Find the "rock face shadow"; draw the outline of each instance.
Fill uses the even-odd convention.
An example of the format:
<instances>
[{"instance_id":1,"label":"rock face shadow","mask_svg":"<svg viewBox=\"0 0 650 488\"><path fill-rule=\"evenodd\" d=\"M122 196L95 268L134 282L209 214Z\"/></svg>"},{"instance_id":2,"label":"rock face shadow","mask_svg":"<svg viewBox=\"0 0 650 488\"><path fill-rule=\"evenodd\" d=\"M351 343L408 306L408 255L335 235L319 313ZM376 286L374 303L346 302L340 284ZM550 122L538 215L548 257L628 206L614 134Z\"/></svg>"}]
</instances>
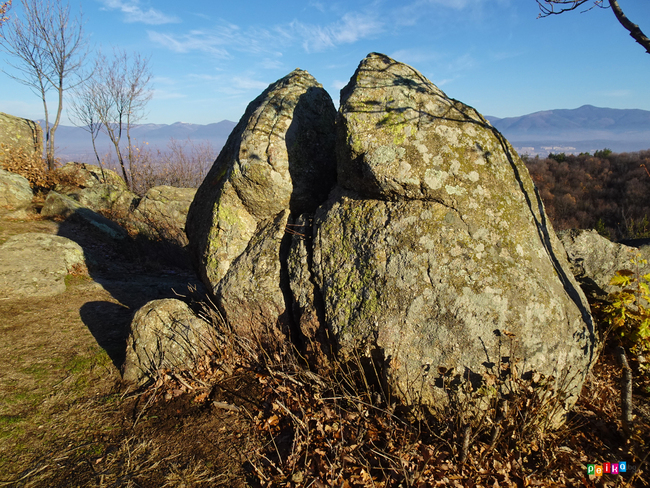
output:
<instances>
[{"instance_id":1,"label":"rock face shadow","mask_svg":"<svg viewBox=\"0 0 650 488\"><path fill-rule=\"evenodd\" d=\"M200 297L204 288L190 267L185 249L173 243L148 241L144 239L114 239L89 225L76 219L73 214L59 225L58 234L79 244L83 249L89 275L95 283L95 287L106 290L115 301L88 301L79 310L80 317L99 345L106 351L116 368L121 369L124 362L126 351L126 341L130 332L130 323L136 311L150 301L165 298L177 298L181 295L195 294Z\"/></svg>"}]
</instances>

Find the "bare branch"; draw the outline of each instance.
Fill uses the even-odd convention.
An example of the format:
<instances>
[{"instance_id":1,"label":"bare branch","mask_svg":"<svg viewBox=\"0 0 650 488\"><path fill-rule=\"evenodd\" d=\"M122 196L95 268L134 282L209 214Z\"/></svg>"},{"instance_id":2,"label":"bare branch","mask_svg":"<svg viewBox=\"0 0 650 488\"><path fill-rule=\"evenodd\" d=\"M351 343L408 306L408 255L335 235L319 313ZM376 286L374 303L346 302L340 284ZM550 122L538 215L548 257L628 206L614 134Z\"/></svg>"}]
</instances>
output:
<instances>
[{"instance_id":1,"label":"bare branch","mask_svg":"<svg viewBox=\"0 0 650 488\"><path fill-rule=\"evenodd\" d=\"M641 30L638 25L631 22L624 14L619 5L617 0L609 0L610 6L620 24L629 31L631 37L638 43L646 49L646 52L650 54L650 40Z\"/></svg>"},{"instance_id":2,"label":"bare branch","mask_svg":"<svg viewBox=\"0 0 650 488\"><path fill-rule=\"evenodd\" d=\"M539 19L545 17L552 15L558 15L570 11L576 10L584 4L593 2L593 5L582 12L588 11L596 7L605 8L607 7L603 5L603 0L536 0L537 3L540 9Z\"/></svg>"},{"instance_id":3,"label":"bare branch","mask_svg":"<svg viewBox=\"0 0 650 488\"><path fill-rule=\"evenodd\" d=\"M611 8L619 23L629 32L631 37L639 44L650 54L650 40L641 30L638 25L629 20L620 7L617 0L608 0L607 6L604 0L536 0L540 10L538 18L543 18L552 15L558 15L570 11L575 10L586 3L593 3L592 6L581 12L585 12L597 7L605 9Z\"/></svg>"},{"instance_id":4,"label":"bare branch","mask_svg":"<svg viewBox=\"0 0 650 488\"><path fill-rule=\"evenodd\" d=\"M129 171L131 171L135 157L130 132L133 125L143 117L146 105L153 95L149 85L152 77L149 66L149 59L137 54L130 56L125 52L116 50L111 61L107 60L105 56L99 55L96 61L94 74L87 82L82 90L92 106L97 119L101 124L102 130L107 134L113 145L122 170L123 177L128 186L130 180L122 153L121 144L123 132L126 131L127 141Z\"/></svg>"},{"instance_id":5,"label":"bare branch","mask_svg":"<svg viewBox=\"0 0 650 488\"><path fill-rule=\"evenodd\" d=\"M4 42L0 45L5 52L17 59L16 65L9 63L19 74L6 73L11 77L28 86L40 97L44 107L46 142L46 154L49 169L53 169L55 164L54 151L54 136L60 120L63 106L63 93L81 82L77 75L83 66L87 53L81 14L77 17L71 17L69 5L63 5L61 0L21 0L21 16L17 16L9 26L4 37ZM58 100L54 121L51 126L49 121L50 115L46 95L52 88L56 92Z\"/></svg>"}]
</instances>

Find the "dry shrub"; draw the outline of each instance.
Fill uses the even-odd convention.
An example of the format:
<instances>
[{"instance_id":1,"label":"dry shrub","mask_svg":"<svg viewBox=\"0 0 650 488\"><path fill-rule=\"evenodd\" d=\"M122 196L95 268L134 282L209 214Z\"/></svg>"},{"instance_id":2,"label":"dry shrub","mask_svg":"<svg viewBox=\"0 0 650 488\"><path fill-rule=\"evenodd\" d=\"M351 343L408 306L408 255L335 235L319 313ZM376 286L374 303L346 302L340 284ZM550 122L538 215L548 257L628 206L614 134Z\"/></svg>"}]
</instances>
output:
<instances>
[{"instance_id":1,"label":"dry shrub","mask_svg":"<svg viewBox=\"0 0 650 488\"><path fill-rule=\"evenodd\" d=\"M154 149L149 148L148 143L136 145L132 148L132 159L128 173L132 186L131 191L143 197L150 188L163 185L185 188L198 188L214 161L218 152L210 142L196 142L189 139L182 141L171 138L166 150ZM104 158L105 166L119 172L112 153L108 153Z\"/></svg>"},{"instance_id":2,"label":"dry shrub","mask_svg":"<svg viewBox=\"0 0 650 488\"><path fill-rule=\"evenodd\" d=\"M29 182L31 187L35 189L48 188L53 186L51 175L47 170L47 166L46 162L41 155L26 151L22 148L17 148L0 142L0 149L5 154L3 165L5 170L18 174L26 178Z\"/></svg>"}]
</instances>

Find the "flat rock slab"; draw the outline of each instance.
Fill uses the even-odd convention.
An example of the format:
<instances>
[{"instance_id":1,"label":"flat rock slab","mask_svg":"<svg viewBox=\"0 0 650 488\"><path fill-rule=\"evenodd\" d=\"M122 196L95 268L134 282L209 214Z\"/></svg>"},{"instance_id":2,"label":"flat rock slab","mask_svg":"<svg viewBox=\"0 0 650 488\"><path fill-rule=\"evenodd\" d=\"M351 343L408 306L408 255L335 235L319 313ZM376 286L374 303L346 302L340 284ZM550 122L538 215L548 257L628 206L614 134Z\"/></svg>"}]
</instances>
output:
<instances>
[{"instance_id":1,"label":"flat rock slab","mask_svg":"<svg viewBox=\"0 0 650 488\"><path fill-rule=\"evenodd\" d=\"M76 243L63 237L39 233L27 233L11 237L0 247L0 298L37 297L44 297L58 295L66 290L65 278L68 274L86 271L83 249Z\"/></svg>"}]
</instances>

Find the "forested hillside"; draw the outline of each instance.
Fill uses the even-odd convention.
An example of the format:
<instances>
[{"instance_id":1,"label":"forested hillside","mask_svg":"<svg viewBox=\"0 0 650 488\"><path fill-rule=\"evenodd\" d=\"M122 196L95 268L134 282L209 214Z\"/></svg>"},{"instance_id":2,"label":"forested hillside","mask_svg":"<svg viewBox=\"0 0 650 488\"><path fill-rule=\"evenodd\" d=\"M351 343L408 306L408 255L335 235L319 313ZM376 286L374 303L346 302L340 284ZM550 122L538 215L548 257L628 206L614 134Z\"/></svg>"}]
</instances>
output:
<instances>
[{"instance_id":1,"label":"forested hillside","mask_svg":"<svg viewBox=\"0 0 650 488\"><path fill-rule=\"evenodd\" d=\"M650 150L628 153L613 153L606 149L593 154L568 155L562 154L550 154L548 158L523 158L537 186L556 231L572 228L595 228L602 234L614 240L629 238L650 237Z\"/></svg>"}]
</instances>

